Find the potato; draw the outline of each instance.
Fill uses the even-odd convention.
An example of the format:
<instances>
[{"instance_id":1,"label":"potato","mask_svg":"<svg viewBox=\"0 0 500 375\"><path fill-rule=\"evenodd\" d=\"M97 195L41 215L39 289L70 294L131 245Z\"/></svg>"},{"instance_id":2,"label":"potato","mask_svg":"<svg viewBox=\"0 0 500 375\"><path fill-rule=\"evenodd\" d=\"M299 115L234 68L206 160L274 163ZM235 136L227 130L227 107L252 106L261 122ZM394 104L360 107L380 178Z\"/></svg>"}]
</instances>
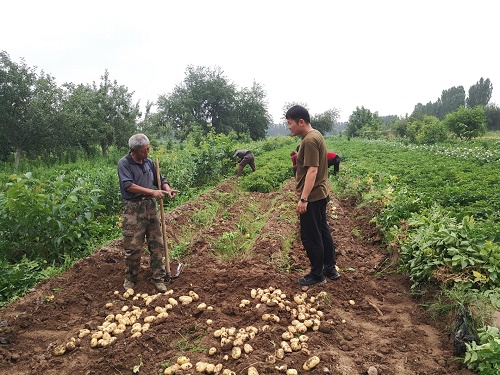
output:
<instances>
[{"instance_id":1,"label":"potato","mask_svg":"<svg viewBox=\"0 0 500 375\"><path fill-rule=\"evenodd\" d=\"M190 296L180 296L178 299L180 300L178 301L182 303L180 304L186 305L191 303L192 301L193 303L193 298Z\"/></svg>"},{"instance_id":2,"label":"potato","mask_svg":"<svg viewBox=\"0 0 500 375\"><path fill-rule=\"evenodd\" d=\"M209 357L210 356L213 356L217 351L218 350L214 347L211 347L208 352Z\"/></svg>"},{"instance_id":3,"label":"potato","mask_svg":"<svg viewBox=\"0 0 500 375\"><path fill-rule=\"evenodd\" d=\"M295 295L294 298L295 303L298 305L302 305L304 302L303 298L299 295Z\"/></svg>"},{"instance_id":4,"label":"potato","mask_svg":"<svg viewBox=\"0 0 500 375\"><path fill-rule=\"evenodd\" d=\"M160 306L156 306L154 310L155 312L159 314L159 313L166 312L166 309L165 308Z\"/></svg>"},{"instance_id":5,"label":"potato","mask_svg":"<svg viewBox=\"0 0 500 375\"><path fill-rule=\"evenodd\" d=\"M66 349L69 351L71 351L75 349L77 345L76 339L73 336L66 344Z\"/></svg>"},{"instance_id":6,"label":"potato","mask_svg":"<svg viewBox=\"0 0 500 375\"><path fill-rule=\"evenodd\" d=\"M237 347L233 347L232 350L231 355L233 359L237 359L241 357L241 348Z\"/></svg>"},{"instance_id":7,"label":"potato","mask_svg":"<svg viewBox=\"0 0 500 375\"><path fill-rule=\"evenodd\" d=\"M86 329L80 329L79 332L78 337L81 338L85 337L86 335L90 334L90 330Z\"/></svg>"},{"instance_id":8,"label":"potato","mask_svg":"<svg viewBox=\"0 0 500 375\"><path fill-rule=\"evenodd\" d=\"M193 367L192 363L188 362L187 363L183 363L180 367L181 370L185 371L189 370Z\"/></svg>"},{"instance_id":9,"label":"potato","mask_svg":"<svg viewBox=\"0 0 500 375\"><path fill-rule=\"evenodd\" d=\"M266 362L272 364L274 364L276 361L276 357L273 355L268 355L266 358Z\"/></svg>"},{"instance_id":10,"label":"potato","mask_svg":"<svg viewBox=\"0 0 500 375\"><path fill-rule=\"evenodd\" d=\"M60 356L66 353L67 348L65 344L63 344L56 346L53 350L53 355L58 356Z\"/></svg>"},{"instance_id":11,"label":"potato","mask_svg":"<svg viewBox=\"0 0 500 375\"><path fill-rule=\"evenodd\" d=\"M290 342L290 346L292 350L292 351L296 352L301 350L302 348L301 343L297 341L292 341L294 342Z\"/></svg>"},{"instance_id":12,"label":"potato","mask_svg":"<svg viewBox=\"0 0 500 375\"><path fill-rule=\"evenodd\" d=\"M178 305L178 301L175 299L171 297L168 299L168 303L173 306L177 306Z\"/></svg>"},{"instance_id":13,"label":"potato","mask_svg":"<svg viewBox=\"0 0 500 375\"><path fill-rule=\"evenodd\" d=\"M211 374L215 372L215 365L211 363L207 363L206 369L206 373Z\"/></svg>"},{"instance_id":14,"label":"potato","mask_svg":"<svg viewBox=\"0 0 500 375\"><path fill-rule=\"evenodd\" d=\"M292 349L288 343L289 342L283 341L282 341L280 345L282 349L283 349L285 353L291 353L292 351Z\"/></svg>"},{"instance_id":15,"label":"potato","mask_svg":"<svg viewBox=\"0 0 500 375\"><path fill-rule=\"evenodd\" d=\"M281 360L285 357L285 353L283 349L282 348L278 348L276 351L276 355L275 353L276 358Z\"/></svg>"},{"instance_id":16,"label":"potato","mask_svg":"<svg viewBox=\"0 0 500 375\"><path fill-rule=\"evenodd\" d=\"M180 365L176 364L173 365L168 367L164 370L164 374L167 375L175 375L176 372L180 369Z\"/></svg>"},{"instance_id":17,"label":"potato","mask_svg":"<svg viewBox=\"0 0 500 375\"><path fill-rule=\"evenodd\" d=\"M180 365L190 362L190 359L188 357L184 356L179 356L181 357L178 357L176 362Z\"/></svg>"},{"instance_id":18,"label":"potato","mask_svg":"<svg viewBox=\"0 0 500 375\"><path fill-rule=\"evenodd\" d=\"M207 308L207 307L206 303L202 303L204 302L200 303L197 307L198 310L203 310Z\"/></svg>"},{"instance_id":19,"label":"potato","mask_svg":"<svg viewBox=\"0 0 500 375\"><path fill-rule=\"evenodd\" d=\"M296 369L289 369L286 371L286 375L298 375L298 373Z\"/></svg>"},{"instance_id":20,"label":"potato","mask_svg":"<svg viewBox=\"0 0 500 375\"><path fill-rule=\"evenodd\" d=\"M170 315L166 312L162 312L160 313L156 316L156 320L154 321L158 322L161 322L165 320L166 320L166 318Z\"/></svg>"},{"instance_id":21,"label":"potato","mask_svg":"<svg viewBox=\"0 0 500 375\"><path fill-rule=\"evenodd\" d=\"M307 356L310 356L311 354L310 350L307 347L302 347L301 352L303 354ZM306 345L304 344L302 344L302 346Z\"/></svg>"},{"instance_id":22,"label":"potato","mask_svg":"<svg viewBox=\"0 0 500 375\"><path fill-rule=\"evenodd\" d=\"M248 370L247 374L250 375L259 375L259 374L256 368L252 366L248 368Z\"/></svg>"},{"instance_id":23,"label":"potato","mask_svg":"<svg viewBox=\"0 0 500 375\"><path fill-rule=\"evenodd\" d=\"M107 322L111 322L115 320L115 316L114 314L110 314L106 316L105 321Z\"/></svg>"},{"instance_id":24,"label":"potato","mask_svg":"<svg viewBox=\"0 0 500 375\"><path fill-rule=\"evenodd\" d=\"M144 318L144 322L147 323L151 323L155 321L156 320L156 316L147 316Z\"/></svg>"},{"instance_id":25,"label":"potato","mask_svg":"<svg viewBox=\"0 0 500 375\"><path fill-rule=\"evenodd\" d=\"M206 322L207 325L212 325L213 324L213 320L211 319L207 319Z\"/></svg>"},{"instance_id":26,"label":"potato","mask_svg":"<svg viewBox=\"0 0 500 375\"><path fill-rule=\"evenodd\" d=\"M306 361L303 365L303 369L307 371L311 370L312 369L317 366L320 362L320 358L317 356L313 356L306 360Z\"/></svg>"},{"instance_id":27,"label":"potato","mask_svg":"<svg viewBox=\"0 0 500 375\"><path fill-rule=\"evenodd\" d=\"M197 301L199 300L199 296L196 292L192 291L189 291L188 295L192 298L192 301Z\"/></svg>"},{"instance_id":28,"label":"potato","mask_svg":"<svg viewBox=\"0 0 500 375\"><path fill-rule=\"evenodd\" d=\"M294 337L294 334L288 331L287 331L283 333L281 337L282 337L283 340L289 340Z\"/></svg>"},{"instance_id":29,"label":"potato","mask_svg":"<svg viewBox=\"0 0 500 375\"><path fill-rule=\"evenodd\" d=\"M307 327L305 324L301 323L300 324L296 326L296 328L297 332L302 333L306 333L308 328Z\"/></svg>"},{"instance_id":30,"label":"potato","mask_svg":"<svg viewBox=\"0 0 500 375\"><path fill-rule=\"evenodd\" d=\"M246 343L245 345L244 343L243 349L246 354L248 354L253 351L253 347L250 344Z\"/></svg>"},{"instance_id":31,"label":"potato","mask_svg":"<svg viewBox=\"0 0 500 375\"><path fill-rule=\"evenodd\" d=\"M113 305L113 303L111 302L107 303L105 305L106 308L111 308Z\"/></svg>"},{"instance_id":32,"label":"potato","mask_svg":"<svg viewBox=\"0 0 500 375\"><path fill-rule=\"evenodd\" d=\"M200 373L201 373L205 372L206 368L208 364L208 363L199 361L195 365L195 370Z\"/></svg>"},{"instance_id":33,"label":"potato","mask_svg":"<svg viewBox=\"0 0 500 375\"><path fill-rule=\"evenodd\" d=\"M93 348L97 347L98 343L98 339L96 338L92 338L90 344L91 348Z\"/></svg>"}]
</instances>

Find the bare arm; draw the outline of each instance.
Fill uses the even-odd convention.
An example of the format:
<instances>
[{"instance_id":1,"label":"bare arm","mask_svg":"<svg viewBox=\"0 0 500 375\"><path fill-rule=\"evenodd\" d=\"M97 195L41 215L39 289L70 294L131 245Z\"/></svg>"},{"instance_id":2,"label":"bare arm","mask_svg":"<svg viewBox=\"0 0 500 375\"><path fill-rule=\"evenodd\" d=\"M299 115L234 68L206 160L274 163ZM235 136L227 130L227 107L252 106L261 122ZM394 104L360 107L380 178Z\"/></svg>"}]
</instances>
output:
<instances>
[{"instance_id":1,"label":"bare arm","mask_svg":"<svg viewBox=\"0 0 500 375\"><path fill-rule=\"evenodd\" d=\"M315 167L311 166L307 168L307 171L305 179L304 187L302 191L301 198L308 198L311 191L314 185L318 171L318 167L314 166ZM307 202L301 202L300 199L297 205L297 212L301 213L305 213L307 210Z\"/></svg>"},{"instance_id":2,"label":"bare arm","mask_svg":"<svg viewBox=\"0 0 500 375\"><path fill-rule=\"evenodd\" d=\"M153 197L157 199L162 199L165 194L169 196L171 198L173 198L178 191L178 190L171 189L169 185L167 184L163 184L162 186L162 190L152 189L142 187L136 184L131 184L127 189L127 191L138 194L148 195Z\"/></svg>"}]
</instances>

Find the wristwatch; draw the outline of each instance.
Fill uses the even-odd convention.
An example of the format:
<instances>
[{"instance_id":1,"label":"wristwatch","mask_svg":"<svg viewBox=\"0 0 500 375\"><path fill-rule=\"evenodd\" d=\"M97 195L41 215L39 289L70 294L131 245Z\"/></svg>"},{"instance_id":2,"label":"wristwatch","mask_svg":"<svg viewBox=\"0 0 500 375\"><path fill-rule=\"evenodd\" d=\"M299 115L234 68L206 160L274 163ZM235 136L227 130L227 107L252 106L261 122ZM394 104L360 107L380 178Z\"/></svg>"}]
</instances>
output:
<instances>
[{"instance_id":1,"label":"wristwatch","mask_svg":"<svg viewBox=\"0 0 500 375\"><path fill-rule=\"evenodd\" d=\"M306 198L302 198L301 196L300 201L300 202L305 203L309 202L308 201Z\"/></svg>"}]
</instances>

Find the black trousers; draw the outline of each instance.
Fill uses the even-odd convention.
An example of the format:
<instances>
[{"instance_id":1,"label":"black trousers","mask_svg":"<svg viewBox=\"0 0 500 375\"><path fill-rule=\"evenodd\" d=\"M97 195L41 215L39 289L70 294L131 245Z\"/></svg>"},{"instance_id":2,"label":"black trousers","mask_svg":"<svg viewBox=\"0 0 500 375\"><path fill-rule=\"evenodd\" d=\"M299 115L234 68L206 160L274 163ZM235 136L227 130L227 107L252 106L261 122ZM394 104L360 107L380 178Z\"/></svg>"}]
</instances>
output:
<instances>
[{"instance_id":1,"label":"black trousers","mask_svg":"<svg viewBox=\"0 0 500 375\"><path fill-rule=\"evenodd\" d=\"M307 204L307 210L304 214L300 214L300 228L301 240L310 261L310 275L317 279L322 279L324 274L332 274L335 269L336 260L335 253L335 247L327 220L326 211L326 207L330 197Z\"/></svg>"},{"instance_id":2,"label":"black trousers","mask_svg":"<svg viewBox=\"0 0 500 375\"><path fill-rule=\"evenodd\" d=\"M328 160L328 167L332 166L333 164L334 168L334 174L336 174L339 172L339 168L340 162L341 161L339 156L337 155L335 158Z\"/></svg>"}]
</instances>

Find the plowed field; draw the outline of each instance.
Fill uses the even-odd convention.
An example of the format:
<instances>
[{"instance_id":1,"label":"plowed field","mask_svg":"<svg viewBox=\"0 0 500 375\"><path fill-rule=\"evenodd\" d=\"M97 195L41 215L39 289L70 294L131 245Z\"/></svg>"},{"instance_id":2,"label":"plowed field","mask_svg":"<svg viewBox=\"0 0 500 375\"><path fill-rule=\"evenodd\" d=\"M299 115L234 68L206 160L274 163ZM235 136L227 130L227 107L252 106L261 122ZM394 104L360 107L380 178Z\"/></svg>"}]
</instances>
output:
<instances>
[{"instance_id":1,"label":"plowed field","mask_svg":"<svg viewBox=\"0 0 500 375\"><path fill-rule=\"evenodd\" d=\"M308 271L309 262L300 243L292 181L287 182L281 191L269 194L240 192L237 180L231 180L166 214L168 230L168 242L172 245L183 243L185 247L181 261L184 265L182 273L168 284L169 292L157 296L149 279L148 256L143 256L143 268L133 296L125 298L122 289L124 264L121 239L95 250L93 255L80 261L64 274L41 283L28 294L0 311L0 374L160 374L181 356L189 357L191 363L204 362L244 375L252 365L261 374L285 374L285 368L296 369L298 374L304 374L303 364L309 357L318 356L319 364L307 373L314 374L367 374L403 375L418 374L471 374L453 355L453 344L446 325L451 322L431 320L417 299L411 296L407 277L397 273L381 245L380 236L370 222L371 213L333 196L329 206L329 220L337 250L337 262L342 278L304 291L295 282ZM137 337L131 337L131 324L108 346L91 347L91 336L107 319L115 323L117 314L125 315L124 305L134 312L142 328L146 316L158 317L158 311L166 307L168 316L154 321ZM306 327L307 343L297 350L276 356L284 332L302 325ZM231 242L241 244L246 250L235 258L223 252ZM169 298L178 299L191 293L197 300L187 304L169 305ZM53 350L73 339L76 347L56 356ZM252 296L252 291L277 296L272 303ZM264 313L279 317L279 321L263 321ZM189 370L177 370L176 374L198 374L194 367ZM241 347L241 357L233 358L233 346ZM253 223L242 230L242 216ZM79 332L85 328L91 332L79 339ZM177 264L173 259L170 268L175 271ZM207 353L211 347L216 348L215 355ZM212 308L198 308L201 302ZM213 336L216 331L223 332L221 337ZM306 320L314 322L308 328Z\"/></svg>"}]
</instances>

